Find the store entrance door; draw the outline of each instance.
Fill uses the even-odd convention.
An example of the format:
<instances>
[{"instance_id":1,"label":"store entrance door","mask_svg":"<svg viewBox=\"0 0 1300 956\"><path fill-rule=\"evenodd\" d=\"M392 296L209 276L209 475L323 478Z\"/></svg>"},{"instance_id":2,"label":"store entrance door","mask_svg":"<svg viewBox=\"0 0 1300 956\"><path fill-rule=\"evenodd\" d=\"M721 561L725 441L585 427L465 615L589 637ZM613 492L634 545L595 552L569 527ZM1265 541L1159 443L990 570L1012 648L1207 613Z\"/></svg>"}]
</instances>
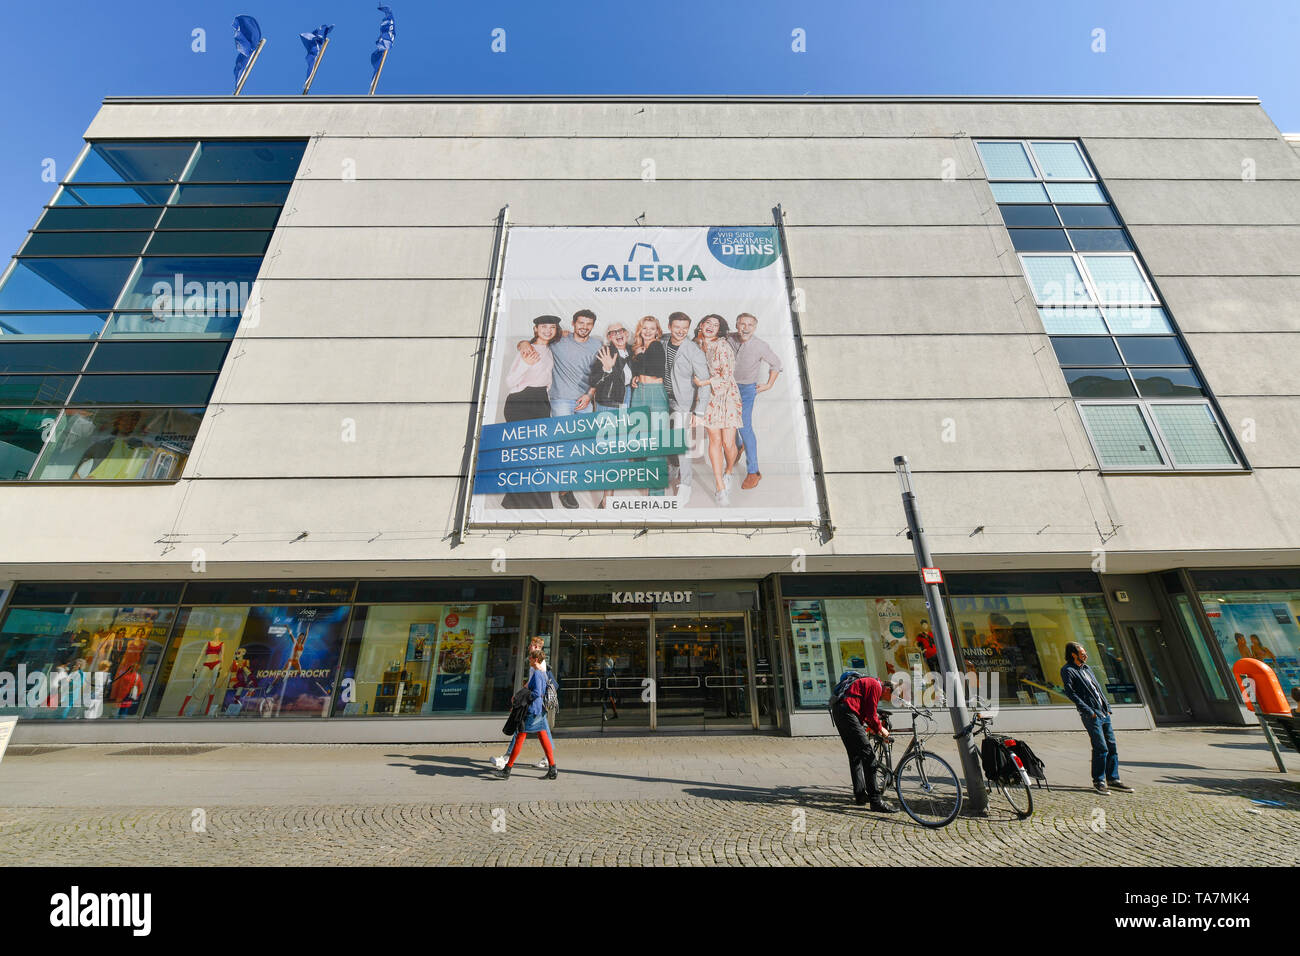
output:
<instances>
[{"instance_id":1,"label":"store entrance door","mask_svg":"<svg viewBox=\"0 0 1300 956\"><path fill-rule=\"evenodd\" d=\"M1141 652L1143 677L1147 686L1147 699L1155 719L1159 723L1191 720L1192 710L1182 690L1161 625L1155 622L1127 624L1126 628L1133 643Z\"/></svg>"},{"instance_id":2,"label":"store entrance door","mask_svg":"<svg viewBox=\"0 0 1300 956\"><path fill-rule=\"evenodd\" d=\"M661 728L684 729L753 728L753 724L746 628L744 615L675 617L655 615L654 623L657 678L656 725Z\"/></svg>"},{"instance_id":3,"label":"store entrance door","mask_svg":"<svg viewBox=\"0 0 1300 956\"><path fill-rule=\"evenodd\" d=\"M576 728L643 731L650 728L652 716L647 680L653 678L650 662L651 623L649 614L605 615L557 616L554 631L554 662L561 695L556 731Z\"/></svg>"}]
</instances>

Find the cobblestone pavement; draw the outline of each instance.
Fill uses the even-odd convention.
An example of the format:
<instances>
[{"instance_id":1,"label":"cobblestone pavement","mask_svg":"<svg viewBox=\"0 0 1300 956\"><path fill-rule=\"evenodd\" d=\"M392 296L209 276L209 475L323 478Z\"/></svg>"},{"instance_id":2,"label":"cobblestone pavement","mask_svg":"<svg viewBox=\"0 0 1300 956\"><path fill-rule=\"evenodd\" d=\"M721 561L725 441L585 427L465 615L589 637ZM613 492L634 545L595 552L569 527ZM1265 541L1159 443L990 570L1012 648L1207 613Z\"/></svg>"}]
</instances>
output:
<instances>
[{"instance_id":1,"label":"cobblestone pavement","mask_svg":"<svg viewBox=\"0 0 1300 956\"><path fill-rule=\"evenodd\" d=\"M961 818L944 830L924 830L901 813L883 818L850 805L839 740L756 737L566 740L560 780L543 782L540 771L520 765L509 782L489 777L485 762L493 745L441 745L418 748L225 746L180 753L119 747L13 748L0 767L0 865L172 864L371 865L515 864L710 865L1300 865L1300 785L1293 774L1278 774L1255 731L1219 730L1124 734L1125 775L1139 793L1099 796L1088 789L1083 735L1037 734L1033 742L1053 773L1054 789L1035 792L1036 813L1018 822L996 795L987 818Z\"/></svg>"}]
</instances>

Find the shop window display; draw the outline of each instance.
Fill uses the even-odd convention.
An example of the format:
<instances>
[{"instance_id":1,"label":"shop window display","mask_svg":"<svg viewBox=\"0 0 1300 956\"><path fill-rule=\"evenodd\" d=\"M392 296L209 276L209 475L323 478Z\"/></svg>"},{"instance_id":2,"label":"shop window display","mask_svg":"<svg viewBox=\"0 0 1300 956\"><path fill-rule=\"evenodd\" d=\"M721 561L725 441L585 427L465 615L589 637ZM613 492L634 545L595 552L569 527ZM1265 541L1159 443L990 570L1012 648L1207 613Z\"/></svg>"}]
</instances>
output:
<instances>
[{"instance_id":1,"label":"shop window display","mask_svg":"<svg viewBox=\"0 0 1300 956\"><path fill-rule=\"evenodd\" d=\"M1284 591L1234 592L1200 592L1205 612L1229 668L1240 659L1253 658L1266 664L1274 670L1285 693L1290 696L1292 689L1300 684L1300 590Z\"/></svg>"},{"instance_id":2,"label":"shop window display","mask_svg":"<svg viewBox=\"0 0 1300 956\"><path fill-rule=\"evenodd\" d=\"M0 630L0 716L15 715L24 719L70 719L125 718L137 715L151 676L160 657L175 614L174 609L146 607L108 607L28 608L11 607Z\"/></svg>"},{"instance_id":3,"label":"shop window display","mask_svg":"<svg viewBox=\"0 0 1300 956\"><path fill-rule=\"evenodd\" d=\"M475 604L372 605L357 608L344 656L343 677L334 713L343 716L447 715L477 713L498 713L507 709L511 690L510 681L519 634L519 605Z\"/></svg>"},{"instance_id":4,"label":"shop window display","mask_svg":"<svg viewBox=\"0 0 1300 956\"><path fill-rule=\"evenodd\" d=\"M58 423L49 447L37 467L36 479L111 480L165 480L179 477L189 456L203 413L200 408L117 408L113 409L68 409Z\"/></svg>"},{"instance_id":5,"label":"shop window display","mask_svg":"<svg viewBox=\"0 0 1300 956\"><path fill-rule=\"evenodd\" d=\"M327 716L336 687L337 665L349 606L199 606L181 608L176 631L159 672L158 687L151 697L148 717L291 717L310 718Z\"/></svg>"}]
</instances>

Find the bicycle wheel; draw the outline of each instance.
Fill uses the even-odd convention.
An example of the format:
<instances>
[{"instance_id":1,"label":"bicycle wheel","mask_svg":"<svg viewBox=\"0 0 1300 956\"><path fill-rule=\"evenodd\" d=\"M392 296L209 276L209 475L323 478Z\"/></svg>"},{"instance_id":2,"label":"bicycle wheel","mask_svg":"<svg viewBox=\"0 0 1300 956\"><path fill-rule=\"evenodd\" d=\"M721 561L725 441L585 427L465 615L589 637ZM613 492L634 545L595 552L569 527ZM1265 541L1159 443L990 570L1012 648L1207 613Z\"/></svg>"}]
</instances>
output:
<instances>
[{"instance_id":1,"label":"bicycle wheel","mask_svg":"<svg viewBox=\"0 0 1300 956\"><path fill-rule=\"evenodd\" d=\"M875 762L873 774L876 792L882 794L886 792L890 784L890 769L892 765L891 756L891 748L882 741L876 740L873 744Z\"/></svg>"},{"instance_id":2,"label":"bicycle wheel","mask_svg":"<svg viewBox=\"0 0 1300 956\"><path fill-rule=\"evenodd\" d=\"M1021 777L1017 776L1014 780L999 781L997 787L1007 799L1017 817L1022 820L1027 818L1033 813L1033 802L1032 791L1029 786Z\"/></svg>"},{"instance_id":3,"label":"bicycle wheel","mask_svg":"<svg viewBox=\"0 0 1300 956\"><path fill-rule=\"evenodd\" d=\"M940 828L952 822L960 811L962 800L962 789L957 775L947 762L931 752L918 751L908 756L900 765L896 773L895 788L902 808L916 822L928 828Z\"/></svg>"}]
</instances>

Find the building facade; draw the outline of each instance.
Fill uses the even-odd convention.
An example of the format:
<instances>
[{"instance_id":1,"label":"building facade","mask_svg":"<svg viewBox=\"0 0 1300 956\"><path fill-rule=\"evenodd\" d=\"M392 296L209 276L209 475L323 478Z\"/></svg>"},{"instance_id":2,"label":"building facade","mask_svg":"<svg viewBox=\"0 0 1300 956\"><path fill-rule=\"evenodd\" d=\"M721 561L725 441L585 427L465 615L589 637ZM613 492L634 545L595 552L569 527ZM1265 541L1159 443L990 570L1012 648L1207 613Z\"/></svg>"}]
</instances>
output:
<instances>
[{"instance_id":1,"label":"building facade","mask_svg":"<svg viewBox=\"0 0 1300 956\"><path fill-rule=\"evenodd\" d=\"M559 731L832 733L824 704L840 670L859 668L923 693L930 633L892 459L907 454L931 546L945 575L949 621L969 683L1000 704L1003 729L1077 728L1058 676L1066 641L1082 641L1125 729L1175 722L1246 723L1230 667L1242 656L1269 662L1288 691L1300 682L1300 273L1300 155L1252 98L108 98L86 132L87 146L0 281L0 715L18 714L21 742L495 740L530 636L542 635L563 690ZM691 346L704 364L679 378Z\"/></svg>"}]
</instances>

